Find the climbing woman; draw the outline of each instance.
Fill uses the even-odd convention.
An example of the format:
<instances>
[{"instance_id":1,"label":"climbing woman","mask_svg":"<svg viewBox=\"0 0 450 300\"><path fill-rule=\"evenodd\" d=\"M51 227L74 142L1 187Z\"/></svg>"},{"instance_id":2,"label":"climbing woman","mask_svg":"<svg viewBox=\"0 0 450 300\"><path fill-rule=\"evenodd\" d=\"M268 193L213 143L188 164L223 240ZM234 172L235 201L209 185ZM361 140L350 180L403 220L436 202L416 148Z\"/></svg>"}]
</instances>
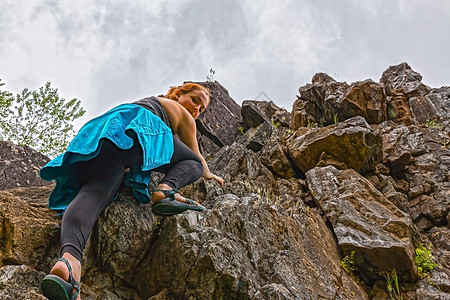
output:
<instances>
[{"instance_id":1,"label":"climbing woman","mask_svg":"<svg viewBox=\"0 0 450 300\"><path fill-rule=\"evenodd\" d=\"M41 177L47 181L56 180L56 185L49 198L49 208L64 211L61 228L61 257L41 283L42 292L48 299L80 299L81 260L86 241L101 212L113 201L122 182L131 187L134 195L140 203L149 203L152 199L152 212L158 216L171 216L188 210L201 211L206 209L195 201L183 197L179 192L180 188L194 182L200 178L213 179L222 187L223 179L211 173L206 162L200 153L197 142L195 120L210 104L209 90L199 84L186 83L180 86L172 87L164 97L149 97L132 103L120 105L85 124L70 144L66 152L49 162L40 172ZM147 191L152 170L166 174L151 195Z\"/></svg>"}]
</instances>

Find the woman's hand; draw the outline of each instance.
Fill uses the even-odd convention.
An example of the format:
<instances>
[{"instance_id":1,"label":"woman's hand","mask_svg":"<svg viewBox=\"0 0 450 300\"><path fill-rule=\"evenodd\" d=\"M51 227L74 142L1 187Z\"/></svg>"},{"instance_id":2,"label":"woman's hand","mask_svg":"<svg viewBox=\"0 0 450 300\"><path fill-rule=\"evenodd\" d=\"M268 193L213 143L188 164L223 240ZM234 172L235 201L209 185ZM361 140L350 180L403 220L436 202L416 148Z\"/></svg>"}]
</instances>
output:
<instances>
[{"instance_id":1,"label":"woman's hand","mask_svg":"<svg viewBox=\"0 0 450 300\"><path fill-rule=\"evenodd\" d=\"M224 181L225 180L220 177L210 172L209 172L205 174L204 174L203 178L206 179L211 179L215 180L218 183L221 188L223 188Z\"/></svg>"}]
</instances>

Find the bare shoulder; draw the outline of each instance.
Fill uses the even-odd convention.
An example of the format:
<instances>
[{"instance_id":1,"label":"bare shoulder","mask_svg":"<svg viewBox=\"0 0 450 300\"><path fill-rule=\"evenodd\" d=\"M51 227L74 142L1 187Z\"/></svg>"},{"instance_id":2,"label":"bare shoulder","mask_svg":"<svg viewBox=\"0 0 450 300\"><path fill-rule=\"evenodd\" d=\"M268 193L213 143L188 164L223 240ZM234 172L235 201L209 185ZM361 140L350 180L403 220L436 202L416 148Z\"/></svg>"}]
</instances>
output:
<instances>
[{"instance_id":1,"label":"bare shoulder","mask_svg":"<svg viewBox=\"0 0 450 300\"><path fill-rule=\"evenodd\" d=\"M187 111L184 107L177 102L173 100L161 97L157 97L166 112L169 118L174 133L178 133L181 128L185 128L187 126L195 126L195 122L191 115Z\"/></svg>"}]
</instances>

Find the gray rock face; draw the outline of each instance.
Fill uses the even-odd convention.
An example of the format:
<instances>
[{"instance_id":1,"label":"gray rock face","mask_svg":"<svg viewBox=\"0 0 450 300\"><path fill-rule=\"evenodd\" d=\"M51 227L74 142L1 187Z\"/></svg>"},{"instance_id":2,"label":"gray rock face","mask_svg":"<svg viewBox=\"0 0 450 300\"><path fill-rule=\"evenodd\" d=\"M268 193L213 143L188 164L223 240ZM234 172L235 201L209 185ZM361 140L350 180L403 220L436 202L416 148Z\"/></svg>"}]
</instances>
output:
<instances>
[{"instance_id":1,"label":"gray rock face","mask_svg":"<svg viewBox=\"0 0 450 300\"><path fill-rule=\"evenodd\" d=\"M395 66L390 66L388 69L384 71L381 77L380 82L386 86L388 94L390 94L395 91L399 91L407 95L408 98L412 97L423 96L429 92L430 88L422 83L421 84L422 77L419 73L415 71L405 62Z\"/></svg>"},{"instance_id":2,"label":"gray rock face","mask_svg":"<svg viewBox=\"0 0 450 300\"><path fill-rule=\"evenodd\" d=\"M264 122L270 122L276 126L289 127L291 121L291 117L290 113L286 110L277 106L271 101L245 100L242 104L241 114L242 116L242 121L244 129L247 130L252 127L257 127Z\"/></svg>"},{"instance_id":3,"label":"gray rock face","mask_svg":"<svg viewBox=\"0 0 450 300\"><path fill-rule=\"evenodd\" d=\"M349 299L356 297L363 299L367 298L363 293L336 264L328 264L338 253L335 247L322 252L314 250L318 245L325 246L333 238L318 214L290 216L258 197L253 196L241 198L231 195L223 195L217 199L217 204L204 214L187 213L180 217L172 218L162 226L158 234L158 239L137 271L137 289L144 298L160 293L162 287L166 287L174 298L214 299L268 299L269 295L274 299L313 299L322 297L326 298ZM339 290L341 283L344 288Z\"/></svg>"},{"instance_id":4,"label":"gray rock face","mask_svg":"<svg viewBox=\"0 0 450 300\"><path fill-rule=\"evenodd\" d=\"M27 146L19 146L7 141L0 141L0 190L19 187L39 186L48 185L49 183L39 178L39 171L49 160L49 158Z\"/></svg>"},{"instance_id":5,"label":"gray rock face","mask_svg":"<svg viewBox=\"0 0 450 300\"><path fill-rule=\"evenodd\" d=\"M240 107L229 95L227 90L217 82L197 82L211 90L211 95L210 97L211 101L205 112L200 115L196 121L198 133L199 144L201 152L206 156L214 154L222 147L226 145L231 145L234 141L236 137L240 135L238 128L240 125Z\"/></svg>"},{"instance_id":6,"label":"gray rock face","mask_svg":"<svg viewBox=\"0 0 450 300\"><path fill-rule=\"evenodd\" d=\"M332 226L340 247L344 254L348 255L355 250L355 257L358 267L365 281L373 283L381 272L395 268L403 281L415 281L417 271L414 264L414 241L418 236L409 217L390 202L366 179L351 169L341 171L331 166L321 168L314 168L306 173L309 188L314 199L325 213Z\"/></svg>"},{"instance_id":7,"label":"gray rock face","mask_svg":"<svg viewBox=\"0 0 450 300\"><path fill-rule=\"evenodd\" d=\"M313 168L318 164L323 153L344 164L347 168L351 168L362 173L366 173L374 169L376 165L381 158L381 138L378 133L374 132L362 117L357 117L323 128L319 128L304 135L293 135L287 142L287 148L290 157L297 167L304 173Z\"/></svg>"},{"instance_id":8,"label":"gray rock face","mask_svg":"<svg viewBox=\"0 0 450 300\"><path fill-rule=\"evenodd\" d=\"M385 165L389 166L394 173L403 172L408 178L409 187L406 193L409 199L410 215L415 222L420 222L420 229L428 228L434 225L443 225L447 223L446 219L450 210L450 186L449 182L450 166L450 150L445 147L444 141L446 137L446 132L439 128L432 128L420 127L412 125L408 126L394 126L385 123L380 129L383 137L383 160Z\"/></svg>"},{"instance_id":9,"label":"gray rock face","mask_svg":"<svg viewBox=\"0 0 450 300\"><path fill-rule=\"evenodd\" d=\"M257 155L253 151L249 150L242 145L234 142L231 146L227 146L221 149L216 155L214 159L210 161L210 170L214 173L219 175L227 182L242 180L256 180L261 177L265 182L269 182L272 180L272 176L265 166L262 165Z\"/></svg>"},{"instance_id":10,"label":"gray rock face","mask_svg":"<svg viewBox=\"0 0 450 300\"><path fill-rule=\"evenodd\" d=\"M263 122L255 128L248 129L246 133L236 139L236 142L242 144L248 149L254 151L252 152L257 152L261 150L261 148L265 145L266 141L276 139L276 128L269 122Z\"/></svg>"},{"instance_id":11,"label":"gray rock face","mask_svg":"<svg viewBox=\"0 0 450 300\"><path fill-rule=\"evenodd\" d=\"M3 242L0 245L0 265L15 264L23 264L40 271L46 270L50 267L59 247L59 231L60 229L59 220L55 218L55 213L49 210L46 206L48 196L51 190L52 186L40 187L31 189L19 188L15 190L0 191L0 231Z\"/></svg>"},{"instance_id":12,"label":"gray rock face","mask_svg":"<svg viewBox=\"0 0 450 300\"><path fill-rule=\"evenodd\" d=\"M46 300L47 298L42 295L39 287L39 283L46 274L42 272L39 272L25 265L8 265L0 268L0 298L6 300L29 300L33 299L40 300Z\"/></svg>"}]
</instances>

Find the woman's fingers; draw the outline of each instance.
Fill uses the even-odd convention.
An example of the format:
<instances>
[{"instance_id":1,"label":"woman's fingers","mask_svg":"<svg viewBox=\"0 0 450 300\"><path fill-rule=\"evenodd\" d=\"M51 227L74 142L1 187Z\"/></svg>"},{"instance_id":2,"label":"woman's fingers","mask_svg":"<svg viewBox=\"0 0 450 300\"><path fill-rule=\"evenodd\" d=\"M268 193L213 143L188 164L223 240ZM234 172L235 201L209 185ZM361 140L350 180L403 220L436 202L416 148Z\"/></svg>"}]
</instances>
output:
<instances>
[{"instance_id":1,"label":"woman's fingers","mask_svg":"<svg viewBox=\"0 0 450 300\"><path fill-rule=\"evenodd\" d=\"M223 179L220 177L214 174L210 173L208 174L211 174L207 176L203 176L204 179L213 179L218 183L221 188L223 187L224 183L224 179Z\"/></svg>"},{"instance_id":2,"label":"woman's fingers","mask_svg":"<svg viewBox=\"0 0 450 300\"><path fill-rule=\"evenodd\" d=\"M221 188L223 188L224 181L225 180L215 175L214 174L215 178L214 178Z\"/></svg>"}]
</instances>

